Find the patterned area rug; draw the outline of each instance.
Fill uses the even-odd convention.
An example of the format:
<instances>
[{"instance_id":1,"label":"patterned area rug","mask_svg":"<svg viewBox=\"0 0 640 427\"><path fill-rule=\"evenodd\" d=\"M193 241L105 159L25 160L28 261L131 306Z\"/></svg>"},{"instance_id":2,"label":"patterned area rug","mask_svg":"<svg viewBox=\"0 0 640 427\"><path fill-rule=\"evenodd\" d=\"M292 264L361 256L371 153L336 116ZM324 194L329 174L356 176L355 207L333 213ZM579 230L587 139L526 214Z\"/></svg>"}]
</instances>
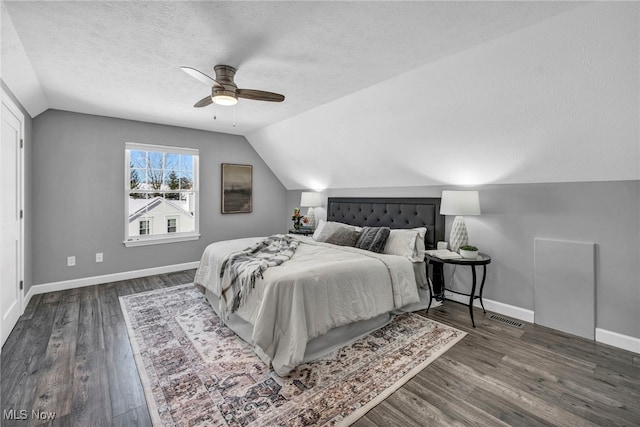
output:
<instances>
[{"instance_id":1,"label":"patterned area rug","mask_svg":"<svg viewBox=\"0 0 640 427\"><path fill-rule=\"evenodd\" d=\"M252 347L223 326L201 293L191 284L120 297L121 304L152 419L155 426L270 426L349 425L389 395L466 335L461 331L415 314L400 315L384 327L316 361L299 366L288 377L279 377L253 353Z\"/></svg>"}]
</instances>

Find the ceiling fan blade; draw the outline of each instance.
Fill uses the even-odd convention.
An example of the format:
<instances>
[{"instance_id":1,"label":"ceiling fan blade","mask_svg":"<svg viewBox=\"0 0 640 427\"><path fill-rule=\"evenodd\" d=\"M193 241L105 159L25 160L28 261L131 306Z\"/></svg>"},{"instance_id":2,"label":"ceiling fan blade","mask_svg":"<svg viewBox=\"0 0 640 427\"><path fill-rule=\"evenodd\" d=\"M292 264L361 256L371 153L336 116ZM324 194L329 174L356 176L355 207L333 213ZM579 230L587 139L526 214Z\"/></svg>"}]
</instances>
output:
<instances>
[{"instance_id":1,"label":"ceiling fan blade","mask_svg":"<svg viewBox=\"0 0 640 427\"><path fill-rule=\"evenodd\" d=\"M188 74L193 77L200 81L209 86L214 86L224 88L224 86L216 81L216 80L194 68L190 67L182 66L181 69Z\"/></svg>"},{"instance_id":2,"label":"ceiling fan blade","mask_svg":"<svg viewBox=\"0 0 640 427\"><path fill-rule=\"evenodd\" d=\"M285 100L285 96L280 94L265 91L248 89L239 89L236 91L237 97L242 98L262 101L277 102L281 102Z\"/></svg>"},{"instance_id":3,"label":"ceiling fan blade","mask_svg":"<svg viewBox=\"0 0 640 427\"><path fill-rule=\"evenodd\" d=\"M197 108L202 107L204 107L210 105L213 101L212 102L212 98L210 95L200 100L193 106Z\"/></svg>"}]
</instances>

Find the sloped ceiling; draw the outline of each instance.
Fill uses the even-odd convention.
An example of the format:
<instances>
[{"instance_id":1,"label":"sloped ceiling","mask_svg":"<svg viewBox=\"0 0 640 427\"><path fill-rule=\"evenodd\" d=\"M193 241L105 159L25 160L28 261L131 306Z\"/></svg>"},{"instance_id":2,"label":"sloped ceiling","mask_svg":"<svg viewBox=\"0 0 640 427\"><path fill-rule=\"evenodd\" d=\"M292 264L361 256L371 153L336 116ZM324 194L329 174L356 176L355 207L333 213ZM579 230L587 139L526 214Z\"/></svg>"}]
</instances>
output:
<instances>
[{"instance_id":1,"label":"sloped ceiling","mask_svg":"<svg viewBox=\"0 0 640 427\"><path fill-rule=\"evenodd\" d=\"M4 1L2 11L9 14L25 56L37 79L29 83L41 85L44 101L32 108L30 114L37 115L45 108L50 108L174 125L243 135L345 96L420 66L524 27L576 6L562 2L273 2L146 2ZM194 103L210 93L210 88L183 73L178 67L188 65L214 76L213 66L222 63L238 68L236 81L240 87L267 90L285 94L287 100L281 104L243 100L234 108L192 108ZM10 73L14 61L3 61L3 79L17 93L26 83L24 72ZM3 54L16 51L16 44L7 50L3 41Z\"/></svg>"},{"instance_id":2,"label":"sloped ceiling","mask_svg":"<svg viewBox=\"0 0 640 427\"><path fill-rule=\"evenodd\" d=\"M289 189L312 189L454 185L475 186L487 184L631 180L640 179L640 95L639 3L601 3L581 7L459 53L453 54L314 109L249 134L247 138Z\"/></svg>"},{"instance_id":3,"label":"sloped ceiling","mask_svg":"<svg viewBox=\"0 0 640 427\"><path fill-rule=\"evenodd\" d=\"M33 2L3 1L2 78L33 116L50 108L244 135L288 189L403 186L416 185L638 179L638 3L520 2ZM287 95L284 104L241 100L236 107L191 107L210 90L178 69L185 64L213 75L212 66L221 63L238 67L236 81L240 87L268 90Z\"/></svg>"}]
</instances>

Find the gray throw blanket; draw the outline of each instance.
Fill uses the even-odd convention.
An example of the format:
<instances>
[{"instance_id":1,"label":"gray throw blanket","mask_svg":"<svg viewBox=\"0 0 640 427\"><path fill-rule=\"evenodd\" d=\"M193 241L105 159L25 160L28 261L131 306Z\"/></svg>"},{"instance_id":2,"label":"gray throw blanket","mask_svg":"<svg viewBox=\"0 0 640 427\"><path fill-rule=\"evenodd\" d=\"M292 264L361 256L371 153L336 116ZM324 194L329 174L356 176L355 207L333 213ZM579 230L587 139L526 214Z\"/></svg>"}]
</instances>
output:
<instances>
[{"instance_id":1,"label":"gray throw blanket","mask_svg":"<svg viewBox=\"0 0 640 427\"><path fill-rule=\"evenodd\" d=\"M220 276L222 280L222 299L219 309L221 319L223 323L229 318L230 314L236 311L246 300L249 294L255 286L256 279L269 267L278 266L292 257L300 242L290 236L279 234L268 237L245 249L228 255L224 260L221 267Z\"/></svg>"}]
</instances>

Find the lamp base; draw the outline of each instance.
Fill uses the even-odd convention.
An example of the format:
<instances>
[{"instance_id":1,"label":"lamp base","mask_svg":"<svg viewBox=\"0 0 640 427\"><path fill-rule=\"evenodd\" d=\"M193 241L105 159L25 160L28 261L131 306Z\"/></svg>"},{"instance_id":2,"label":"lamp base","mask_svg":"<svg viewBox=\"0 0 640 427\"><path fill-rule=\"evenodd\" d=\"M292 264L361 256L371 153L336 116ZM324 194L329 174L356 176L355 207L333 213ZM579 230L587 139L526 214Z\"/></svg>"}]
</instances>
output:
<instances>
[{"instance_id":1,"label":"lamp base","mask_svg":"<svg viewBox=\"0 0 640 427\"><path fill-rule=\"evenodd\" d=\"M457 253L460 247L468 244L468 235L466 227L463 216L456 216L453 223L451 228L449 246L450 244L450 250Z\"/></svg>"},{"instance_id":2,"label":"lamp base","mask_svg":"<svg viewBox=\"0 0 640 427\"><path fill-rule=\"evenodd\" d=\"M309 208L307 212L306 217L308 219L308 223L307 226L309 227L313 230L315 230L316 224L315 219L315 215L312 207L309 207Z\"/></svg>"}]
</instances>

